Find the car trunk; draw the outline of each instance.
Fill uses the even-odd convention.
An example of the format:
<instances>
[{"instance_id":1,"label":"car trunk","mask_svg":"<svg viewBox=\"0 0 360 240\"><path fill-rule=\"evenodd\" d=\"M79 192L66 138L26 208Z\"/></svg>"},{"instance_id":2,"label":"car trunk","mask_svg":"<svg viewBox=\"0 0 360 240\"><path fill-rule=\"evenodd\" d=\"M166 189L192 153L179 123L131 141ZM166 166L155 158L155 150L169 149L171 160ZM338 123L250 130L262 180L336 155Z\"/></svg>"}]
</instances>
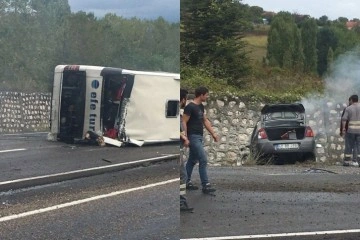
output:
<instances>
[{"instance_id":1,"label":"car trunk","mask_svg":"<svg viewBox=\"0 0 360 240\"><path fill-rule=\"evenodd\" d=\"M265 130L267 136L270 141L283 140L297 140L304 139L306 130L305 123L305 110L302 104L276 104L272 105L265 105L261 111L262 115L263 124L262 126Z\"/></svg>"},{"instance_id":2,"label":"car trunk","mask_svg":"<svg viewBox=\"0 0 360 240\"><path fill-rule=\"evenodd\" d=\"M292 127L287 127L283 126L285 127L266 127L265 129L267 136L270 141L283 140L292 140L303 139L305 136L305 128L304 126Z\"/></svg>"}]
</instances>

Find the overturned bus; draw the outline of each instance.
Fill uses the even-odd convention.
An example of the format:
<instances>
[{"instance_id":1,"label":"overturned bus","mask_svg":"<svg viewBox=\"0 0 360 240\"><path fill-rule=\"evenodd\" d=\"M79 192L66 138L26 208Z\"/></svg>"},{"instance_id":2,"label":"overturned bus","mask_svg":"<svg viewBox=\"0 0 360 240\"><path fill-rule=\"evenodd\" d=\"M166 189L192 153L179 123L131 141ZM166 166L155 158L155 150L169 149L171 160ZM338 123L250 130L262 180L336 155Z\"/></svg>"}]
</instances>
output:
<instances>
[{"instance_id":1,"label":"overturned bus","mask_svg":"<svg viewBox=\"0 0 360 240\"><path fill-rule=\"evenodd\" d=\"M48 136L48 140L58 140L68 142L81 141L90 132L104 137L106 143L110 142L120 146L126 143L135 144L139 146L149 143L156 143L172 141L178 141L179 113L179 101L180 75L175 73L136 71L117 68L81 65L57 65L55 69L51 108L50 132Z\"/></svg>"}]
</instances>

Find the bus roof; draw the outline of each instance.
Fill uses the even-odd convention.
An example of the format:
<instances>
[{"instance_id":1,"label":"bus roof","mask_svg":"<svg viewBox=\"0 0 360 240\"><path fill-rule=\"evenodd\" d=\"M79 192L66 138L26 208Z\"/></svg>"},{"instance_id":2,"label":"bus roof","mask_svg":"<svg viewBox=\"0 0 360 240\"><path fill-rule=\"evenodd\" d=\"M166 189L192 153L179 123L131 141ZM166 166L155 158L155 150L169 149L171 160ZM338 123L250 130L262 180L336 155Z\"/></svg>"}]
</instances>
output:
<instances>
[{"instance_id":1,"label":"bus roof","mask_svg":"<svg viewBox=\"0 0 360 240\"><path fill-rule=\"evenodd\" d=\"M55 68L55 72L62 72L67 69L67 70L82 71L92 70L92 71L96 70L101 71L101 75L109 74L114 73L128 74L135 75L145 75L162 76L166 76L173 77L176 79L180 79L180 74L178 73L173 73L157 71L145 71L131 70L119 68L107 67L100 66L82 65L57 65Z\"/></svg>"}]
</instances>

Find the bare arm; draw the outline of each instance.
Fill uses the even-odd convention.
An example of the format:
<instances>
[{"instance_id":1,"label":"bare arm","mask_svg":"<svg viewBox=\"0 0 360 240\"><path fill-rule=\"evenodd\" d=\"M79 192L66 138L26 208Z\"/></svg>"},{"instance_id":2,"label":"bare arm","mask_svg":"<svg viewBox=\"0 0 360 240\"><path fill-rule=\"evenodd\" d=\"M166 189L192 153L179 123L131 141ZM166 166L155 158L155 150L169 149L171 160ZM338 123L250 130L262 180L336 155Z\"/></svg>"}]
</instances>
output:
<instances>
[{"instance_id":1,"label":"bare arm","mask_svg":"<svg viewBox=\"0 0 360 240\"><path fill-rule=\"evenodd\" d=\"M211 135L216 143L217 142L219 141L219 138L214 131L213 127L212 127L211 123L205 115L204 113L204 125L207 130Z\"/></svg>"},{"instance_id":2,"label":"bare arm","mask_svg":"<svg viewBox=\"0 0 360 240\"><path fill-rule=\"evenodd\" d=\"M187 147L189 146L189 141L184 131L182 132L180 132L180 137L184 142L184 146Z\"/></svg>"},{"instance_id":3,"label":"bare arm","mask_svg":"<svg viewBox=\"0 0 360 240\"><path fill-rule=\"evenodd\" d=\"M186 135L187 133L187 122L188 122L190 118L191 117L186 114L183 114L182 118L182 122L183 132L185 132Z\"/></svg>"},{"instance_id":4,"label":"bare arm","mask_svg":"<svg viewBox=\"0 0 360 240\"><path fill-rule=\"evenodd\" d=\"M182 126L183 132L182 132L184 137L186 137L186 141L184 138L185 141L184 144L186 147L189 146L189 141L187 137L187 122L188 122L190 118L191 117L185 114L183 114L182 117Z\"/></svg>"}]
</instances>

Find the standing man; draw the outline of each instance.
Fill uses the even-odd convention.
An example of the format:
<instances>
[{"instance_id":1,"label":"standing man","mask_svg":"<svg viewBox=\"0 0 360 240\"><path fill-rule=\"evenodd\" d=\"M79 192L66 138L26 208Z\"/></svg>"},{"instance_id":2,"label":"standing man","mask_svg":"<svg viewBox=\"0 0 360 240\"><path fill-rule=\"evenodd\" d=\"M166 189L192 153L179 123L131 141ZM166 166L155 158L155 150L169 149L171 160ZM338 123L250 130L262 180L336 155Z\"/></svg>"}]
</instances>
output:
<instances>
[{"instance_id":1,"label":"standing man","mask_svg":"<svg viewBox=\"0 0 360 240\"><path fill-rule=\"evenodd\" d=\"M183 130L182 118L182 114L180 112L180 211L191 212L193 211L193 208L190 208L187 203L187 200L184 195L186 194L186 172L183 157L183 150L184 146L188 146L189 145L189 141L187 137L185 132ZM184 89L180 89L180 110L184 108L186 104L188 91Z\"/></svg>"},{"instance_id":2,"label":"standing man","mask_svg":"<svg viewBox=\"0 0 360 240\"><path fill-rule=\"evenodd\" d=\"M194 100L187 105L184 110L183 119L184 129L187 134L187 138L189 139L189 157L186 164L187 177L187 181L186 188L190 190L196 190L199 188L191 182L191 177L193 169L197 162L199 162L199 173L201 181L202 189L202 193L210 193L216 191L209 182L207 172L207 156L203 144L203 130L204 126L211 135L216 143L219 141L219 137L215 133L212 127L210 122L205 115L204 106L202 103L206 101L209 96L209 90L205 87L198 87L195 91L195 96Z\"/></svg>"},{"instance_id":3,"label":"standing man","mask_svg":"<svg viewBox=\"0 0 360 240\"><path fill-rule=\"evenodd\" d=\"M342 117L342 122L343 126L345 126L347 121L348 121L348 127L347 132L344 127L342 130L342 134L344 135L348 135L347 139L349 148L345 148L345 156L344 163L349 162L351 161L352 153L352 149L356 149L357 155L356 161L359 162L360 160L360 106L358 103L358 95L352 95L350 98L352 104L346 108L343 116Z\"/></svg>"},{"instance_id":4,"label":"standing man","mask_svg":"<svg viewBox=\"0 0 360 240\"><path fill-rule=\"evenodd\" d=\"M348 121L347 120L345 126L342 121L341 119L340 126L340 136L344 138L345 145L344 156L350 158L348 157L352 157L352 161L347 161L344 159L343 167L344 166L359 166L358 162L356 161L357 157L357 153L356 148L352 149L351 148L349 144L349 139L348 139L350 135L347 134L348 126ZM348 105L349 107L352 103L352 101L351 96L348 100ZM342 113L341 117L343 117L345 112L345 108ZM344 132L343 130L345 129L345 133L342 132ZM353 154L348 154L351 153Z\"/></svg>"}]
</instances>

